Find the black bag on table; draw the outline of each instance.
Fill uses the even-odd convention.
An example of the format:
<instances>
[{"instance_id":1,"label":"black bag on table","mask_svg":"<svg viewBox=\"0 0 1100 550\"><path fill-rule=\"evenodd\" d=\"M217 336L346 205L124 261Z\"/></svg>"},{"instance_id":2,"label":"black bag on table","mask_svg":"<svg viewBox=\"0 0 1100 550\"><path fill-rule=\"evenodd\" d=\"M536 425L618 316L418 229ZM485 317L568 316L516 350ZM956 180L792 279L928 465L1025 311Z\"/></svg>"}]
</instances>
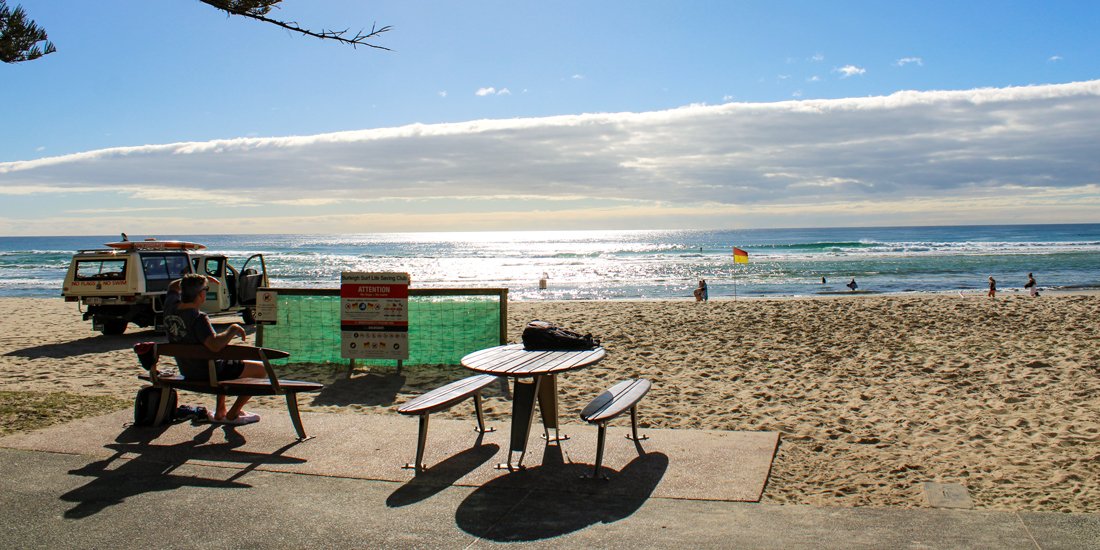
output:
<instances>
[{"instance_id":1,"label":"black bag on table","mask_svg":"<svg viewBox=\"0 0 1100 550\"><path fill-rule=\"evenodd\" d=\"M153 426L156 418L156 415L160 405L160 401L162 390L158 387L148 386L139 390L135 399L134 418L134 426ZM172 388L169 392L169 401L166 416L163 422L168 423L173 421L177 408L177 391Z\"/></svg>"},{"instance_id":2,"label":"black bag on table","mask_svg":"<svg viewBox=\"0 0 1100 550\"><path fill-rule=\"evenodd\" d=\"M600 345L600 340L589 334L580 334L560 327L552 323L538 320L534 320L528 323L523 332L522 337L523 345L526 350L548 351L571 351L590 350Z\"/></svg>"}]
</instances>

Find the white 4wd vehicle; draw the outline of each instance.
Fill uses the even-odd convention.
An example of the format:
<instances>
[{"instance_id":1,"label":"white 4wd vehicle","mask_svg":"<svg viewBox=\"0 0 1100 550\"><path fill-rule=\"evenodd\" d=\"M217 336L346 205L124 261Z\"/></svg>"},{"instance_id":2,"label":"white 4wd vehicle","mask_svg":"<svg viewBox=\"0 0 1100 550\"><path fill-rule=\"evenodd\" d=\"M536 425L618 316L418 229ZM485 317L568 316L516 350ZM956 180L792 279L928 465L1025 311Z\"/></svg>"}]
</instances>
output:
<instances>
[{"instance_id":1,"label":"white 4wd vehicle","mask_svg":"<svg viewBox=\"0 0 1100 550\"><path fill-rule=\"evenodd\" d=\"M106 335L122 334L130 322L142 327L153 326L160 330L163 325L163 302L169 283L187 273L207 274L218 280L210 283L206 301L202 310L211 315L240 313L245 324L253 323L257 288L269 286L263 255L256 254L246 260L239 271L230 265L226 256L202 252L205 246L191 242L144 240L107 243L107 249L81 250L73 257L61 292L67 302L79 302L85 320L92 319L94 329Z\"/></svg>"}]
</instances>

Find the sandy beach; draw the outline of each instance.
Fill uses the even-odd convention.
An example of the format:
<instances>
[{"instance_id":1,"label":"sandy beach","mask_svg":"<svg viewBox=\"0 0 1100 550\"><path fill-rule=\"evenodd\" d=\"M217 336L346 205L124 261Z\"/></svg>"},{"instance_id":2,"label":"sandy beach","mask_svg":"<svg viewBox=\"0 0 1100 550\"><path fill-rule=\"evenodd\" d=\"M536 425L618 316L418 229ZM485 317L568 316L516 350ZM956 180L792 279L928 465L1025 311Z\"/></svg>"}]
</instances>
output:
<instances>
[{"instance_id":1,"label":"sandy beach","mask_svg":"<svg viewBox=\"0 0 1100 550\"><path fill-rule=\"evenodd\" d=\"M632 375L650 378L655 386L639 410L643 426L727 430L773 430L781 433L781 443L764 497L765 502L845 506L925 506L920 483L927 481L963 484L978 508L1087 512L1100 512L1100 507L1100 352L1100 296L1091 294L1027 296L1008 292L994 301L976 294L921 296L843 296L809 299L690 301L514 302L509 305L510 335L514 341L527 321L539 318L602 337L610 357L593 368L564 375L559 382L563 420L568 423L597 390ZM75 305L56 299L2 298L0 308L0 390L59 391L131 399L139 384L132 343L157 338L154 333L133 328L121 337L102 337L80 318ZM407 367L400 376L385 367L348 373L330 365L283 368L282 376L326 382L329 388L303 404L306 410L347 414L386 414L416 393L467 374L461 367ZM488 399L489 418L506 419L511 405L494 389ZM185 395L182 402L205 405L209 398ZM468 407L459 406L448 416L469 417Z\"/></svg>"}]
</instances>

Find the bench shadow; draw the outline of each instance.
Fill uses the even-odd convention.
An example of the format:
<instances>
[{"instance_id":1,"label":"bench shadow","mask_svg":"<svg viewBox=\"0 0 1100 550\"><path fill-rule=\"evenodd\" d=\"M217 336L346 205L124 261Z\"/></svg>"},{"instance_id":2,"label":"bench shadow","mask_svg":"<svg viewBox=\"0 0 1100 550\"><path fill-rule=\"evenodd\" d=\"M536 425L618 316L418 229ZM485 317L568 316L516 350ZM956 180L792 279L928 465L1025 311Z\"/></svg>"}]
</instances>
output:
<instances>
[{"instance_id":1,"label":"bench shadow","mask_svg":"<svg viewBox=\"0 0 1100 550\"><path fill-rule=\"evenodd\" d=\"M459 506L456 512L456 524L464 531L475 536L498 542L517 542L543 540L571 533L593 525L619 521L635 513L651 495L667 470L669 459L664 453L649 453L639 456L617 472L605 470L610 480L591 479L592 465L563 463L560 450L556 445L547 446L543 465L513 472L490 481L470 494Z\"/></svg>"},{"instance_id":2,"label":"bench shadow","mask_svg":"<svg viewBox=\"0 0 1100 550\"><path fill-rule=\"evenodd\" d=\"M481 441L484 434L480 434L474 446L429 467L393 492L386 500L386 505L391 508L407 506L427 499L454 484L455 482L493 458L499 450L499 446L495 444L482 445Z\"/></svg>"},{"instance_id":3,"label":"bench shadow","mask_svg":"<svg viewBox=\"0 0 1100 550\"><path fill-rule=\"evenodd\" d=\"M397 396L405 385L406 379L404 375L393 373L380 374L370 373L365 375L348 378L338 378L330 383L326 384L322 390L314 395L310 404L317 406L333 405L338 406L345 406L353 404L358 404L370 406L389 406L394 404Z\"/></svg>"},{"instance_id":4,"label":"bench shadow","mask_svg":"<svg viewBox=\"0 0 1100 550\"><path fill-rule=\"evenodd\" d=\"M305 459L283 456L285 452L300 442L295 441L270 453L245 452L236 449L247 441L232 426L208 425L191 440L171 445L157 445L150 443L170 427L146 428L128 427L116 437L116 442L105 446L114 451L113 455L105 459L94 461L67 473L92 478L89 482L60 496L61 500L76 504L63 514L67 519L79 519L92 516L131 497L145 493L174 490L184 487L199 487L223 489L242 489L252 486L237 480L263 464L285 464L304 463ZM178 475L173 472L191 460L240 463L244 466L225 479L202 478L192 474ZM225 432L225 441L221 443L209 443L212 437L219 429Z\"/></svg>"}]
</instances>

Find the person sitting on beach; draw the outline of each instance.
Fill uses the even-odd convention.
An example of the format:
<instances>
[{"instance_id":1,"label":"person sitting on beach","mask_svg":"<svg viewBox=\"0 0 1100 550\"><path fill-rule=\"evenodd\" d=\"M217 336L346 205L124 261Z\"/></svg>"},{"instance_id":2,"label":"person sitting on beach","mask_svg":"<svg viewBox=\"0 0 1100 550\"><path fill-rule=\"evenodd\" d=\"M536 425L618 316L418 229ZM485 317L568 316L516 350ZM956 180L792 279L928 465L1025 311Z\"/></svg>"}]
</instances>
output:
<instances>
[{"instance_id":1,"label":"person sitting on beach","mask_svg":"<svg viewBox=\"0 0 1100 550\"><path fill-rule=\"evenodd\" d=\"M206 313L201 311L201 306L205 303L208 286L207 276L196 274L189 274L170 283L164 305L164 321L170 343L191 344L201 344L214 353L222 350L237 336L246 339L246 332L240 324L232 324L222 333L216 333ZM267 374L263 364L257 361L219 360L215 362L215 372L218 380L242 378L265 378ZM240 425L259 421L259 415L242 411L244 404L249 400L249 396L240 396L230 409L226 409L225 395L218 395L213 421ZM209 363L205 360L178 358L177 363L181 375L188 380L209 381Z\"/></svg>"},{"instance_id":2,"label":"person sitting on beach","mask_svg":"<svg viewBox=\"0 0 1100 550\"><path fill-rule=\"evenodd\" d=\"M1035 279L1032 273L1028 273L1028 280L1026 284L1025 282L1024 288L1030 290L1030 296L1035 297L1039 296L1037 288L1037 284Z\"/></svg>"},{"instance_id":3,"label":"person sitting on beach","mask_svg":"<svg viewBox=\"0 0 1100 550\"><path fill-rule=\"evenodd\" d=\"M995 298L996 290L996 281L991 275L988 280L989 284L988 296L991 298Z\"/></svg>"},{"instance_id":4,"label":"person sitting on beach","mask_svg":"<svg viewBox=\"0 0 1100 550\"><path fill-rule=\"evenodd\" d=\"M853 277L852 280L846 285L851 291L855 291L858 287L858 284L857 284L855 279Z\"/></svg>"},{"instance_id":5,"label":"person sitting on beach","mask_svg":"<svg viewBox=\"0 0 1100 550\"><path fill-rule=\"evenodd\" d=\"M707 285L705 280L699 279L698 287L694 290L694 294L696 301L708 301L709 298Z\"/></svg>"}]
</instances>

